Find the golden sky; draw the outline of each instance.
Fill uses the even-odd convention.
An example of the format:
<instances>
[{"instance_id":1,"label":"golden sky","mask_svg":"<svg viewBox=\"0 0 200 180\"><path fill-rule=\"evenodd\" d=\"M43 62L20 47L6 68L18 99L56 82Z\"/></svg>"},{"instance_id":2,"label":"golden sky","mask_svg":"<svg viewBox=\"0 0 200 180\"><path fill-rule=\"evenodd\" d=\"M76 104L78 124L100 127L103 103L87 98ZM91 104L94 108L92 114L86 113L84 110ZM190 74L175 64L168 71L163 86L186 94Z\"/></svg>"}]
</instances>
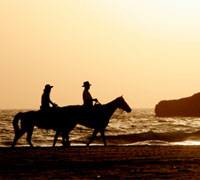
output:
<instances>
[{"instance_id":1,"label":"golden sky","mask_svg":"<svg viewBox=\"0 0 200 180\"><path fill-rule=\"evenodd\" d=\"M52 100L61 106L75 104L82 104L82 83L87 80L92 84L90 91L93 97L98 99L103 104L108 102L123 94L130 107L154 107L160 100L186 97L199 92L200 82L200 0L194 0L108 0L28 0L0 0L0 72L1 76L0 81L1 86L0 93L0 108L32 108L37 109L40 105L40 101L43 90L45 84L49 83L54 86L51 95Z\"/></svg>"}]
</instances>

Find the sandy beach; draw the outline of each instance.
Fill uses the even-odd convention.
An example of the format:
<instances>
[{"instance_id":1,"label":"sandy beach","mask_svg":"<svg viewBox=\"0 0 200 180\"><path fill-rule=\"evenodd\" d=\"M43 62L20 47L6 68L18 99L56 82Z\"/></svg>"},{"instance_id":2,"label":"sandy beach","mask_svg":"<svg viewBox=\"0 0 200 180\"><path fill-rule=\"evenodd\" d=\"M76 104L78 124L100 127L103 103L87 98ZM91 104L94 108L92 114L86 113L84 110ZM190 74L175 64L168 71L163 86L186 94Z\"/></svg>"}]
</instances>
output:
<instances>
[{"instance_id":1,"label":"sandy beach","mask_svg":"<svg viewBox=\"0 0 200 180\"><path fill-rule=\"evenodd\" d=\"M0 179L77 179L200 179L200 146L119 146L121 147L115 146L104 147L98 146L93 146L89 147L71 147L65 149L61 147L54 148L50 147L39 147L31 148L27 147L7 148L0 148Z\"/></svg>"}]
</instances>

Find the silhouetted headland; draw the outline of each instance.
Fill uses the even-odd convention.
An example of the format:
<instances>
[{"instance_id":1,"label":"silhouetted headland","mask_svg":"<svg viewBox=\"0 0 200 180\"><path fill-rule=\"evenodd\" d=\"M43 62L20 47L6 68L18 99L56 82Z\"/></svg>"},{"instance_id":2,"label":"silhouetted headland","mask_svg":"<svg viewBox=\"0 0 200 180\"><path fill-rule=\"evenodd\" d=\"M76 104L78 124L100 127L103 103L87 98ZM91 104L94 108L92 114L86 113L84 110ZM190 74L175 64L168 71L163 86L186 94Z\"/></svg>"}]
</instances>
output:
<instances>
[{"instance_id":1,"label":"silhouetted headland","mask_svg":"<svg viewBox=\"0 0 200 180\"><path fill-rule=\"evenodd\" d=\"M193 117L200 117L200 93L197 93L192 96L184 98L173 100L165 100L161 101L155 106L155 110L156 116L164 117L175 116Z\"/></svg>"}]
</instances>

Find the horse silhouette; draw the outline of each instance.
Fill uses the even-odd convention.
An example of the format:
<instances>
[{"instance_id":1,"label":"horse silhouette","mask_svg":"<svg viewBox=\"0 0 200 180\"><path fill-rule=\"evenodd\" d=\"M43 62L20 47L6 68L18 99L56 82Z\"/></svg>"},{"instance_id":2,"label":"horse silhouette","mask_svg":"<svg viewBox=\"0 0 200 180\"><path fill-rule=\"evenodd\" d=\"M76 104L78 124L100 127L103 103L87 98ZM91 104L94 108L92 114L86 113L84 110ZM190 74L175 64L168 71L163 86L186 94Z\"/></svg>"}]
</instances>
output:
<instances>
[{"instance_id":1,"label":"horse silhouette","mask_svg":"<svg viewBox=\"0 0 200 180\"><path fill-rule=\"evenodd\" d=\"M21 113L16 114L13 121L14 131L15 129L15 135L12 147L16 146L17 141L23 134L27 132L27 141L32 147L31 138L33 131L34 126L44 129L52 129L57 131L54 140L53 146L55 146L58 135L61 134L63 139L63 146L70 146L69 138L69 134L74 128L77 124L80 124L87 127L95 129L87 145L88 146L93 141L96 136L98 132L100 132L105 146L106 146L106 141L104 133L104 130L108 124L111 117L114 112L118 108L125 110L125 111L130 113L131 109L125 101L123 97L120 97L104 105L98 105L90 108L83 106L79 105L73 106L68 106L57 108L48 112L36 111L32 111ZM20 129L18 123L21 119L21 127Z\"/></svg>"}]
</instances>

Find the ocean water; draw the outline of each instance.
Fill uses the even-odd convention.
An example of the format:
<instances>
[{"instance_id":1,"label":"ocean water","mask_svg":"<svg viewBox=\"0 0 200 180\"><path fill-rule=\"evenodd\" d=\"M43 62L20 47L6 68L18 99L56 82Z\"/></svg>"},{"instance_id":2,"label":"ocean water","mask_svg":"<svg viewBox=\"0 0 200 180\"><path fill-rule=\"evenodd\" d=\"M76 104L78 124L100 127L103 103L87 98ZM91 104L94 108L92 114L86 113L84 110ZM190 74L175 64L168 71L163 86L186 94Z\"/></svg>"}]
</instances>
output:
<instances>
[{"instance_id":1,"label":"ocean water","mask_svg":"<svg viewBox=\"0 0 200 180\"><path fill-rule=\"evenodd\" d=\"M124 146L131 145L200 145L200 117L156 117L153 109L133 109L131 113L127 113L120 110L118 110L113 114L107 127L105 130L105 134L108 145L126 145ZM12 124L12 120L16 113L28 111L29 110L0 110L0 147L10 147L14 137L14 130ZM85 146L92 134L93 130L89 128L79 125L78 124L70 134L70 139L71 145L79 146ZM32 142L34 146L52 146L55 133L55 131L51 130L46 130L35 127L33 133L32 138ZM26 134L18 141L16 146L29 146L26 140ZM95 140L91 145L103 145L103 143L100 134L98 134ZM56 145L58 146L62 146L62 139L60 136Z\"/></svg>"}]
</instances>

